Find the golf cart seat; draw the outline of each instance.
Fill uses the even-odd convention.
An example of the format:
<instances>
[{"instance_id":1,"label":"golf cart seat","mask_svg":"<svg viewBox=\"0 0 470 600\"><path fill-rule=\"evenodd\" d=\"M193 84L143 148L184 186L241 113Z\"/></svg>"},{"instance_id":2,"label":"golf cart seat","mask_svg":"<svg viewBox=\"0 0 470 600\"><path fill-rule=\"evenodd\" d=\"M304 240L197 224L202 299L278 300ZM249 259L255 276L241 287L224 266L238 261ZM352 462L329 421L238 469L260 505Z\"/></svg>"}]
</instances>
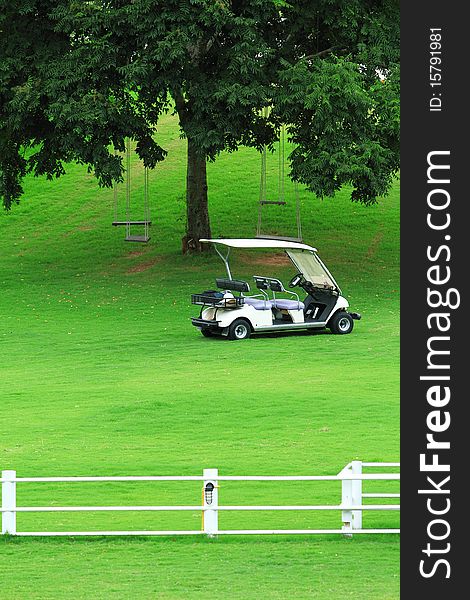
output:
<instances>
[{"instance_id":1,"label":"golf cart seat","mask_svg":"<svg viewBox=\"0 0 470 600\"><path fill-rule=\"evenodd\" d=\"M299 301L292 300L286 299L274 299L272 302L274 308L286 310L304 310L305 306L303 302Z\"/></svg>"},{"instance_id":2,"label":"golf cart seat","mask_svg":"<svg viewBox=\"0 0 470 600\"><path fill-rule=\"evenodd\" d=\"M216 284L219 289L234 291L243 292L250 292L250 287L248 282L242 280L238 280L223 278L216 278Z\"/></svg>"},{"instance_id":3,"label":"golf cart seat","mask_svg":"<svg viewBox=\"0 0 470 600\"><path fill-rule=\"evenodd\" d=\"M281 281L277 279L268 277L254 276L254 278L257 288L264 292L266 296L268 291L272 291L273 297L271 301L273 308L280 310L304 310L305 306L303 302L300 301L299 297L296 293L286 290L285 289ZM291 300L283 298L276 298L276 293L285 293L291 295L297 299Z\"/></svg>"},{"instance_id":4,"label":"golf cart seat","mask_svg":"<svg viewBox=\"0 0 470 600\"><path fill-rule=\"evenodd\" d=\"M251 306L256 310L272 310L272 303L268 299L253 297L249 297L243 296L243 292L250 292L250 287L247 281L241 280L237 280L222 278L216 278L216 286L220 289L235 291L241 292L244 303Z\"/></svg>"},{"instance_id":5,"label":"golf cart seat","mask_svg":"<svg viewBox=\"0 0 470 600\"><path fill-rule=\"evenodd\" d=\"M252 297L245 297L244 300L246 305L252 306L255 310L271 310L273 306L273 305L272 301L268 300L260 299Z\"/></svg>"}]
</instances>

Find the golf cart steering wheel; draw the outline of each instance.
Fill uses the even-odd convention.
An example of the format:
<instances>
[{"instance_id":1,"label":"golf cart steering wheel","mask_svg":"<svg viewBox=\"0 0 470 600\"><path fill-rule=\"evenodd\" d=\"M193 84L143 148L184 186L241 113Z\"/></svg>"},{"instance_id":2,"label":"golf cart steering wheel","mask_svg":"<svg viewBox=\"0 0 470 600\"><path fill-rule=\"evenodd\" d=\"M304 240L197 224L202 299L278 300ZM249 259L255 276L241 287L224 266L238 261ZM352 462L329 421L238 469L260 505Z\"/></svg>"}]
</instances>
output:
<instances>
[{"instance_id":1,"label":"golf cart steering wheel","mask_svg":"<svg viewBox=\"0 0 470 600\"><path fill-rule=\"evenodd\" d=\"M289 283L289 287L293 288L299 285L303 279L303 277L302 273L299 272L291 279Z\"/></svg>"}]
</instances>

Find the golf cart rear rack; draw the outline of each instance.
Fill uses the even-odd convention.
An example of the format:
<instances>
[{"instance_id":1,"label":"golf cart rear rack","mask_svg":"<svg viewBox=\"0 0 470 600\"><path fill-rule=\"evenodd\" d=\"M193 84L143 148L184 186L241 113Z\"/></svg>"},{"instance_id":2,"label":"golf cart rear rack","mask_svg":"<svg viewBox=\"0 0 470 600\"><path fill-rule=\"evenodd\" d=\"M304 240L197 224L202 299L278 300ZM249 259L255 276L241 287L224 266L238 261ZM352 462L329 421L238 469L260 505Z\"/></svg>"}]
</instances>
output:
<instances>
[{"instance_id":1,"label":"golf cart rear rack","mask_svg":"<svg viewBox=\"0 0 470 600\"><path fill-rule=\"evenodd\" d=\"M238 308L244 305L244 297L221 297L216 293L203 293L201 294L191 294L191 300L192 304L206 306L213 306L213 307L229 309Z\"/></svg>"}]
</instances>

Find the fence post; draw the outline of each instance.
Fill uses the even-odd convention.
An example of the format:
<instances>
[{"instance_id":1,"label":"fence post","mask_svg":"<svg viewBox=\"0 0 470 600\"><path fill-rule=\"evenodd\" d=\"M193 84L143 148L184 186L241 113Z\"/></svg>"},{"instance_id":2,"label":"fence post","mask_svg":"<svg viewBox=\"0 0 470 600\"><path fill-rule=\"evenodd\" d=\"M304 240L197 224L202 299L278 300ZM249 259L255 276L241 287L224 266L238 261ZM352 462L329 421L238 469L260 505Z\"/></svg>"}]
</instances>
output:
<instances>
[{"instance_id":1,"label":"fence post","mask_svg":"<svg viewBox=\"0 0 470 600\"><path fill-rule=\"evenodd\" d=\"M343 521L342 530L344 535L348 537L352 537L353 519L352 511L348 508L352 505L352 481L348 479L342 479L342 495L341 506L343 507L342 514L342 523ZM351 474L351 464L349 464L341 471L339 475Z\"/></svg>"},{"instance_id":2,"label":"fence post","mask_svg":"<svg viewBox=\"0 0 470 600\"><path fill-rule=\"evenodd\" d=\"M3 470L2 475L2 534L16 535L16 470Z\"/></svg>"},{"instance_id":3,"label":"fence post","mask_svg":"<svg viewBox=\"0 0 470 600\"><path fill-rule=\"evenodd\" d=\"M218 469L204 469L203 474L204 481L203 494L203 505L205 509L203 513L203 531L211 538L216 537L218 530L218 480L216 479L218 475Z\"/></svg>"},{"instance_id":4,"label":"fence post","mask_svg":"<svg viewBox=\"0 0 470 600\"><path fill-rule=\"evenodd\" d=\"M351 502L353 506L362 506L362 479L357 480L351 480L351 493L352 495ZM352 513L352 529L362 529L362 518L363 514L362 510L353 510ZM352 461L351 466L351 470L352 474L362 474L362 461Z\"/></svg>"}]
</instances>

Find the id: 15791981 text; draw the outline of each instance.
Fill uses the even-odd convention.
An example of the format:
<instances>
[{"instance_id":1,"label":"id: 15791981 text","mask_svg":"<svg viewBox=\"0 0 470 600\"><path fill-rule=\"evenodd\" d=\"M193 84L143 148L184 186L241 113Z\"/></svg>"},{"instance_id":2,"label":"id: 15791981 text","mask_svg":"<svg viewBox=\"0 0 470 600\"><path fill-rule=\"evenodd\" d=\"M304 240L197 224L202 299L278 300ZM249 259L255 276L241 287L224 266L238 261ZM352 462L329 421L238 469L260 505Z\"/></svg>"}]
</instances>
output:
<instances>
[{"instance_id":1,"label":"id: 15791981 text","mask_svg":"<svg viewBox=\"0 0 470 600\"><path fill-rule=\"evenodd\" d=\"M430 84L432 94L429 101L429 108L430 112L440 112L442 108L442 32L441 28L429 28L429 86Z\"/></svg>"}]
</instances>

